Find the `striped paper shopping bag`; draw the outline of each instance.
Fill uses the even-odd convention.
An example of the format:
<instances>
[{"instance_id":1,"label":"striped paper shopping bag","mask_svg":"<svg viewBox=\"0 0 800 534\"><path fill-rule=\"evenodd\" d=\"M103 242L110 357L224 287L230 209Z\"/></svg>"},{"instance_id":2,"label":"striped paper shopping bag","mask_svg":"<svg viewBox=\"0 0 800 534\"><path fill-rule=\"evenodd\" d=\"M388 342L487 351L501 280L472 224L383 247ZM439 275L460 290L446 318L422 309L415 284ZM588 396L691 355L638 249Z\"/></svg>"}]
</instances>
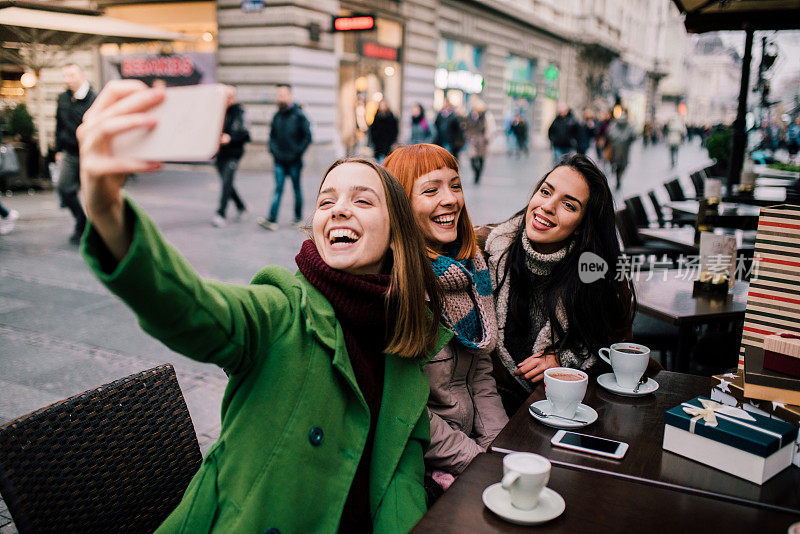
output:
<instances>
[{"instance_id":1,"label":"striped paper shopping bag","mask_svg":"<svg viewBox=\"0 0 800 534\"><path fill-rule=\"evenodd\" d=\"M746 397L800 405L800 378L786 374L764 367L764 342L766 337L783 333L800 335L800 206L790 205L761 208L754 254L754 260L747 301L739 364L745 375L744 384Z\"/></svg>"}]
</instances>

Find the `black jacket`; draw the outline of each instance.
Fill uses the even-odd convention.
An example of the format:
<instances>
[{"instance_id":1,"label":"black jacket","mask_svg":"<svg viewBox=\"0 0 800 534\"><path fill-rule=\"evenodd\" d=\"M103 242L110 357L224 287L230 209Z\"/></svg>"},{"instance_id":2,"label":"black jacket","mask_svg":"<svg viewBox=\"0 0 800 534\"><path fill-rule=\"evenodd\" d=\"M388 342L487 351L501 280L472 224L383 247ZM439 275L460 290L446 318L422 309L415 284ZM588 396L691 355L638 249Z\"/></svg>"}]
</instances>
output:
<instances>
[{"instance_id":1,"label":"black jacket","mask_svg":"<svg viewBox=\"0 0 800 534\"><path fill-rule=\"evenodd\" d=\"M555 118L548 131L548 137L554 147L565 149L573 148L576 144L578 135L578 124L570 114L563 116L559 115Z\"/></svg>"},{"instance_id":2,"label":"black jacket","mask_svg":"<svg viewBox=\"0 0 800 534\"><path fill-rule=\"evenodd\" d=\"M56 120L55 151L60 152L64 151L73 155L78 155L78 143L76 135L77 128L82 122L83 116L92 104L96 96L95 92L90 88L86 96L80 100L73 100L73 91L67 90L60 94L57 101Z\"/></svg>"},{"instance_id":3,"label":"black jacket","mask_svg":"<svg viewBox=\"0 0 800 534\"><path fill-rule=\"evenodd\" d=\"M377 112L371 125L370 124L369 133L370 143L373 147L376 155L388 155L391 150L392 145L397 141L398 135L398 121L391 111L388 111L384 114Z\"/></svg>"},{"instance_id":4,"label":"black jacket","mask_svg":"<svg viewBox=\"0 0 800 534\"><path fill-rule=\"evenodd\" d=\"M218 157L223 158L241 158L244 152L244 145L251 140L244 116L244 110L240 104L235 103L227 108L223 128L223 133L228 134L231 138L229 143L220 146Z\"/></svg>"},{"instance_id":5,"label":"black jacket","mask_svg":"<svg viewBox=\"0 0 800 534\"><path fill-rule=\"evenodd\" d=\"M441 111L438 113L434 123L436 129L436 133L434 143L440 146L449 145L454 151L458 151L464 144L464 132L459 118L455 112L451 110L446 114Z\"/></svg>"},{"instance_id":6,"label":"black jacket","mask_svg":"<svg viewBox=\"0 0 800 534\"><path fill-rule=\"evenodd\" d=\"M298 105L294 104L289 108L277 111L272 119L269 143L269 150L276 162L283 164L291 164L300 162L305 151L311 142L311 135L309 122Z\"/></svg>"}]
</instances>

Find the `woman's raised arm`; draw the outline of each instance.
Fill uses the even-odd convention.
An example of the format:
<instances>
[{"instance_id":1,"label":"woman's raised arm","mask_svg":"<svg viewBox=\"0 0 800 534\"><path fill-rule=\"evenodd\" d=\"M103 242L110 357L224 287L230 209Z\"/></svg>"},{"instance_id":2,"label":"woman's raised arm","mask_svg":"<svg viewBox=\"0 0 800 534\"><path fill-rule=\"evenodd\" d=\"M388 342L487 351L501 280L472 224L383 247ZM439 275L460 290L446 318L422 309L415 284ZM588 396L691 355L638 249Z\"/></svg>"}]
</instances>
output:
<instances>
[{"instance_id":1,"label":"woman's raised arm","mask_svg":"<svg viewBox=\"0 0 800 534\"><path fill-rule=\"evenodd\" d=\"M126 223L122 188L128 175L132 173L151 172L160 169L161 163L114 157L111 152L111 142L115 135L140 127L154 128L158 119L149 111L164 100L165 92L163 88L151 89L139 80L115 80L109 82L86 113L77 131L80 150L80 165L81 183L87 216L117 262L123 259L132 243L131 230Z\"/></svg>"}]
</instances>

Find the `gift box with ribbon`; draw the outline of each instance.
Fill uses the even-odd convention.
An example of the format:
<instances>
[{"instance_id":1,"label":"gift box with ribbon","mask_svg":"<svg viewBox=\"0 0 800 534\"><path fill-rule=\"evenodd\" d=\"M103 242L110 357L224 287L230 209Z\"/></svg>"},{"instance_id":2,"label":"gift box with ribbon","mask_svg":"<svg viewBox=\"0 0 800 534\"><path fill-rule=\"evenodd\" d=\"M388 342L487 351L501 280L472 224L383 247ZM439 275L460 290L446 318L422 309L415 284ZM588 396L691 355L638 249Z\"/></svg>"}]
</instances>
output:
<instances>
[{"instance_id":1,"label":"gift box with ribbon","mask_svg":"<svg viewBox=\"0 0 800 534\"><path fill-rule=\"evenodd\" d=\"M665 412L664 449L681 455L757 484L761 484L791 464L798 432L797 426L779 420L748 412L740 408L725 405L703 397L697 397Z\"/></svg>"}]
</instances>

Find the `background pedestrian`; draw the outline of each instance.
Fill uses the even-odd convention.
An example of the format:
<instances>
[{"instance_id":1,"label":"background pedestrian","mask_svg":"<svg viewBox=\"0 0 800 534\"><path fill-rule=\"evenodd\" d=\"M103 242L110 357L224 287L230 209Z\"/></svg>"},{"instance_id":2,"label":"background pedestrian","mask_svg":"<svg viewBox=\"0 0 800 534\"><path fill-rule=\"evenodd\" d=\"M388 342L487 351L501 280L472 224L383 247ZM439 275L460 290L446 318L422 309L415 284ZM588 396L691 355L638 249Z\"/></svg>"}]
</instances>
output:
<instances>
[{"instance_id":1,"label":"background pedestrian","mask_svg":"<svg viewBox=\"0 0 800 534\"><path fill-rule=\"evenodd\" d=\"M240 221L246 209L245 205L234 186L235 175L240 161L244 153L244 145L250 141L250 134L247 127L243 107L236 100L235 90L231 88L220 143L220 148L215 160L215 165L221 178L222 184L220 203L218 210L212 220L214 226L221 227L226 224L226 212L229 201L233 201L237 211L234 219Z\"/></svg>"},{"instance_id":2,"label":"background pedestrian","mask_svg":"<svg viewBox=\"0 0 800 534\"><path fill-rule=\"evenodd\" d=\"M89 83L83 70L77 64L69 63L61 69L67 89L58 96L56 112L55 146L56 160L60 166L60 170L57 188L62 206L69 209L75 221L74 229L69 242L78 245L86 223L86 217L78 196L80 188L80 174L79 151L76 131L83 119L84 114L92 104L96 96Z\"/></svg>"},{"instance_id":3,"label":"background pedestrian","mask_svg":"<svg viewBox=\"0 0 800 534\"><path fill-rule=\"evenodd\" d=\"M473 97L472 108L470 113L466 119L465 135L469 143L468 154L470 159L470 163L474 174L474 183L478 185L482 174L488 146L489 128L487 116L487 109L485 103L477 97Z\"/></svg>"},{"instance_id":4,"label":"background pedestrian","mask_svg":"<svg viewBox=\"0 0 800 534\"><path fill-rule=\"evenodd\" d=\"M369 128L369 141L374 151L374 157L378 163L382 163L385 158L391 151L393 145L397 142L399 130L398 120L389 108L386 100L381 100L378 105L378 109L372 123Z\"/></svg>"},{"instance_id":5,"label":"background pedestrian","mask_svg":"<svg viewBox=\"0 0 800 534\"><path fill-rule=\"evenodd\" d=\"M276 230L278 226L277 222L279 209L287 174L291 180L294 192L294 223L299 224L302 220L302 196L301 183L302 159L304 154L311 142L310 124L299 105L293 102L291 87L287 84L278 84L277 89L277 98L278 110L273 116L271 124L269 143L269 150L274 160L275 189L267 218L258 217L257 221L259 225L268 230Z\"/></svg>"}]
</instances>

